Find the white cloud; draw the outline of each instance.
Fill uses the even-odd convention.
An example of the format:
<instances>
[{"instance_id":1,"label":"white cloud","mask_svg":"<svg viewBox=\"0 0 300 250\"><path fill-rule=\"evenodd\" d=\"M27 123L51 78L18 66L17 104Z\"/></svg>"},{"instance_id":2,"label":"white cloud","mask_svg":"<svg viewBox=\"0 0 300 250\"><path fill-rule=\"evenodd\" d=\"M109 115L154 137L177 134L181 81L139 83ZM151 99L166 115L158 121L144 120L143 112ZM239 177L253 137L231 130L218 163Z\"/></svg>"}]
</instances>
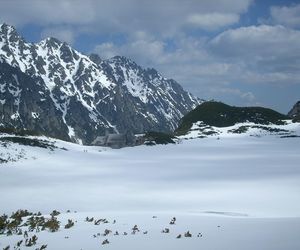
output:
<instances>
[{"instance_id":1,"label":"white cloud","mask_svg":"<svg viewBox=\"0 0 300 250\"><path fill-rule=\"evenodd\" d=\"M214 30L234 24L238 22L239 20L239 16L238 14L228 13L208 13L204 14L193 14L187 17L187 23L188 23L198 28L206 30Z\"/></svg>"},{"instance_id":2,"label":"white cloud","mask_svg":"<svg viewBox=\"0 0 300 250\"><path fill-rule=\"evenodd\" d=\"M102 59L108 59L112 57L117 55L121 55L122 54L120 48L117 47L117 46L110 42L106 42L108 43L103 43L95 46L95 47L93 52L97 53Z\"/></svg>"},{"instance_id":3,"label":"white cloud","mask_svg":"<svg viewBox=\"0 0 300 250\"><path fill-rule=\"evenodd\" d=\"M216 55L224 59L236 60L247 65L248 69L255 68L255 71L269 73L276 72L281 73L285 72L289 74L299 72L300 64L299 66L300 58L300 47L299 43L300 39L300 31L291 29L281 26L276 26L262 25L260 26L251 26L228 30L223 32L213 39L212 40L209 45L212 52Z\"/></svg>"},{"instance_id":4,"label":"white cloud","mask_svg":"<svg viewBox=\"0 0 300 250\"><path fill-rule=\"evenodd\" d=\"M96 19L97 14L96 9L93 8L93 1L86 1L84 2L76 0L73 1L69 0L64 1L56 0L42 0L44 1L30 0L25 1L19 0L15 0L11 1L2 1L0 13L1 13L1 19L5 21L15 25L20 26L28 24L39 24L43 26L53 25L74 24L86 24L91 22Z\"/></svg>"},{"instance_id":5,"label":"white cloud","mask_svg":"<svg viewBox=\"0 0 300 250\"><path fill-rule=\"evenodd\" d=\"M143 32L138 32L132 36L127 43L118 46L115 44L110 42L108 43L103 43L95 46L95 48L93 52L99 54L101 58L107 59L112 57L116 55L124 55L128 57L133 58L141 63L146 66L151 66L154 61L156 65L157 64L164 60L164 49L165 45L164 42L156 40L147 35Z\"/></svg>"},{"instance_id":6,"label":"white cloud","mask_svg":"<svg viewBox=\"0 0 300 250\"><path fill-rule=\"evenodd\" d=\"M47 28L54 26L73 25L76 29L77 35L82 32L103 33L121 32L126 34L133 33L137 30L145 30L146 32L162 36L170 36L174 34L179 30L184 29L187 19L195 13L204 17L208 26L220 26L220 18L226 23L231 24L239 15L247 10L253 0L190 0L186 1L178 0L154 0L150 1L146 0L87 0L83 1L79 0L45 0L41 1L33 0L15 0L11 1L2 1L0 11L0 21L19 26L31 24L37 24ZM223 14L215 14L219 20L214 24L205 15L213 12Z\"/></svg>"},{"instance_id":7,"label":"white cloud","mask_svg":"<svg viewBox=\"0 0 300 250\"><path fill-rule=\"evenodd\" d=\"M286 6L279 7L281 6L275 6L271 7L271 15L272 21L273 23L285 25L291 27L300 27L300 4L296 5L293 5L288 7Z\"/></svg>"},{"instance_id":8,"label":"white cloud","mask_svg":"<svg viewBox=\"0 0 300 250\"><path fill-rule=\"evenodd\" d=\"M243 99L246 101L247 105L253 105L253 103L255 103L256 98L254 94L252 92L248 91L249 92L244 92L239 89L235 88L222 87L220 88L212 88L211 90L212 92L216 92L219 94L226 94L233 95L241 99Z\"/></svg>"},{"instance_id":9,"label":"white cloud","mask_svg":"<svg viewBox=\"0 0 300 250\"><path fill-rule=\"evenodd\" d=\"M253 93L251 92L247 92L245 93L244 93L240 96L243 98L249 101L249 102L253 102L255 99L255 97Z\"/></svg>"},{"instance_id":10,"label":"white cloud","mask_svg":"<svg viewBox=\"0 0 300 250\"><path fill-rule=\"evenodd\" d=\"M73 30L67 27L56 27L54 28L47 28L42 31L41 36L42 38L53 37L54 37L60 40L61 41L66 42L69 44L73 44L73 43L75 40L75 34Z\"/></svg>"}]
</instances>

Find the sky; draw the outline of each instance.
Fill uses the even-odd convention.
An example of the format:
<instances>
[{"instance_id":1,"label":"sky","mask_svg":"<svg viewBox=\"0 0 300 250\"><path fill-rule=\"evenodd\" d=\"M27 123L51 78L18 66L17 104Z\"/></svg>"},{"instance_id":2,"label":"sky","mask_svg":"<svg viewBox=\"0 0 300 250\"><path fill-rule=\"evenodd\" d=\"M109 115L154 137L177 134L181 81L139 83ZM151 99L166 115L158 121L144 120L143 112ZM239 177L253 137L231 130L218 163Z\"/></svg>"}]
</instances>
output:
<instances>
[{"instance_id":1,"label":"sky","mask_svg":"<svg viewBox=\"0 0 300 250\"><path fill-rule=\"evenodd\" d=\"M164 76L176 80L187 90L199 97L207 100L214 99L238 106L263 106L272 108L286 114L300 98L300 0L136 0L0 0L0 22L14 25L22 36L29 42L36 42L51 36L68 43L81 52L87 54L96 53L104 59L119 55L128 57L143 67L155 68Z\"/></svg>"}]
</instances>

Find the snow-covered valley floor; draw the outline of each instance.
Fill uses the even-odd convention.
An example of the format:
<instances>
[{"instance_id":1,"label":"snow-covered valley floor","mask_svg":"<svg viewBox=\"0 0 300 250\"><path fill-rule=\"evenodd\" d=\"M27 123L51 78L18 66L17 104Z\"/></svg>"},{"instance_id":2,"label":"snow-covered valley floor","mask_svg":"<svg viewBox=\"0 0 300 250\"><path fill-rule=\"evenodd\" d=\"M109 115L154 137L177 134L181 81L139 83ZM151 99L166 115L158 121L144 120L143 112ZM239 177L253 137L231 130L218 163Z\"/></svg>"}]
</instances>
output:
<instances>
[{"instance_id":1,"label":"snow-covered valley floor","mask_svg":"<svg viewBox=\"0 0 300 250\"><path fill-rule=\"evenodd\" d=\"M142 146L117 150L94 147L87 147L59 141L55 144L68 150L50 150L26 146L19 146L18 150L25 149L27 156L19 162L0 164L0 213L10 214L19 209L26 209L48 215L55 208L63 213L57 217L62 221L62 228L56 233L43 232L35 233L38 237L38 244L48 244L47 249L79 249L91 250L104 248L111 249L259 249L300 249L300 138L280 138L269 136L260 138L242 136L238 137L210 138L189 140L175 145L153 146ZM12 250L14 245L22 236L18 235L8 236L0 235L0 250L10 244ZM86 216L98 218L107 218L109 223L97 226L84 221ZM75 226L69 229L64 229L67 219L76 220ZM176 239L177 234L182 234L189 230L193 237ZM135 224L142 230L133 236L130 230ZM105 237L96 233L102 234L106 228L112 230L112 234ZM177 218L176 225L168 225L173 216ZM160 231L168 227L171 233L165 234ZM100 245L107 238L111 244ZM120 236L112 236L115 231L119 232ZM38 245L33 247L24 249L37 249ZM120 235L127 231L128 235ZM115 218L116 224L111 223ZM200 232L203 236L197 237Z\"/></svg>"}]
</instances>

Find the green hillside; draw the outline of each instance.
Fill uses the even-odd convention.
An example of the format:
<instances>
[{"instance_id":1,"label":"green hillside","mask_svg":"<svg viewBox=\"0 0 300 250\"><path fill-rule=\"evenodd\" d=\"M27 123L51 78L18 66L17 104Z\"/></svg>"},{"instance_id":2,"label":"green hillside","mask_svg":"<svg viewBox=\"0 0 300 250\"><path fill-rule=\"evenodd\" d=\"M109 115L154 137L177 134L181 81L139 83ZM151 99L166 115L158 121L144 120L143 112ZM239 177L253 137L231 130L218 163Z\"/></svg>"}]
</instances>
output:
<instances>
[{"instance_id":1,"label":"green hillside","mask_svg":"<svg viewBox=\"0 0 300 250\"><path fill-rule=\"evenodd\" d=\"M174 136L172 135L160 132L156 132L152 131L151 132L147 132L144 136L145 144L147 145L164 144L175 143L174 138Z\"/></svg>"},{"instance_id":2,"label":"green hillside","mask_svg":"<svg viewBox=\"0 0 300 250\"><path fill-rule=\"evenodd\" d=\"M206 124L212 126L220 127L224 127L231 126L237 123L247 122L252 122L258 124L275 124L279 125L285 123L281 120L288 119L287 116L279 113L273 110L267 108L257 107L238 107L230 106L220 102L211 101L209 102L205 102L200 105L186 115L181 119L179 127L176 129L175 134L178 135L184 134L191 128L192 124L198 121L202 121Z\"/></svg>"}]
</instances>

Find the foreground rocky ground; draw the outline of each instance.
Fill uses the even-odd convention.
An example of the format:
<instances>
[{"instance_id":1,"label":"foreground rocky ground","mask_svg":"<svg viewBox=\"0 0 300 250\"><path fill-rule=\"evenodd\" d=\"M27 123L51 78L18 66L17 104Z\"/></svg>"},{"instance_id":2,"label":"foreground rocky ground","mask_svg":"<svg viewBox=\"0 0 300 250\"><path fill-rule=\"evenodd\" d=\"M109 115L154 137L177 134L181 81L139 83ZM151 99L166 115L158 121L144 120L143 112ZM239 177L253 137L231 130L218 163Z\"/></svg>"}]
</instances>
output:
<instances>
[{"instance_id":1,"label":"foreground rocky ground","mask_svg":"<svg viewBox=\"0 0 300 250\"><path fill-rule=\"evenodd\" d=\"M298 249L300 245L298 234L300 227L300 218L250 218L246 215L230 213L217 213L213 212L180 214L172 217L166 213L158 213L154 214L136 212L115 214L111 213L92 213L68 212L56 214L55 211L47 215L36 214L24 217L17 228L1 231L0 240L0 249L70 249L202 249ZM16 217L8 219L11 223L15 222ZM33 223L44 219L45 223Z\"/></svg>"}]
</instances>

